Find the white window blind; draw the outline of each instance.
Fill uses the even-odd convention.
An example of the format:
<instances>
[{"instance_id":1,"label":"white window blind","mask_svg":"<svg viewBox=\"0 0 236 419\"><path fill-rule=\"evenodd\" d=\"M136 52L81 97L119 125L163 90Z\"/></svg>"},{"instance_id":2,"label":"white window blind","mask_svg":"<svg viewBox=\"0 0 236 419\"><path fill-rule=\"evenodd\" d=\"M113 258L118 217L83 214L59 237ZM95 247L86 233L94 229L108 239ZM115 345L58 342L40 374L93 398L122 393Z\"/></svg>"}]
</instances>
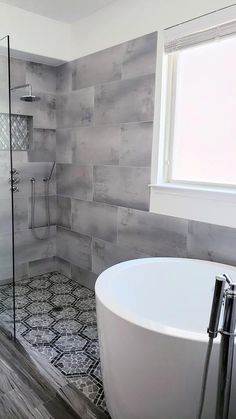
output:
<instances>
[{"instance_id":1,"label":"white window blind","mask_svg":"<svg viewBox=\"0 0 236 419\"><path fill-rule=\"evenodd\" d=\"M229 36L236 36L236 20L234 20L229 22L209 28L209 29L204 30L181 37L165 42L164 49L166 53L172 53L184 49L188 48L204 43L215 40L219 40Z\"/></svg>"}]
</instances>

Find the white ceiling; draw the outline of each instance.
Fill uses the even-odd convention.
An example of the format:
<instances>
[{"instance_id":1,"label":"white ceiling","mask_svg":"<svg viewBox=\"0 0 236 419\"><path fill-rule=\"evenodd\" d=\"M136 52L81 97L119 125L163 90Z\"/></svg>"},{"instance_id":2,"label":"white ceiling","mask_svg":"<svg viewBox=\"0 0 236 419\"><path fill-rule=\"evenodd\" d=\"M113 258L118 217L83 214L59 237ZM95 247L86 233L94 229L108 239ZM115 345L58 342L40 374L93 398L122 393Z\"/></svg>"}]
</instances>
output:
<instances>
[{"instance_id":1,"label":"white ceiling","mask_svg":"<svg viewBox=\"0 0 236 419\"><path fill-rule=\"evenodd\" d=\"M40 15L60 21L64 22L71 23L91 14L97 10L104 7L110 3L114 2L116 0L0 0L3 3L23 9Z\"/></svg>"}]
</instances>

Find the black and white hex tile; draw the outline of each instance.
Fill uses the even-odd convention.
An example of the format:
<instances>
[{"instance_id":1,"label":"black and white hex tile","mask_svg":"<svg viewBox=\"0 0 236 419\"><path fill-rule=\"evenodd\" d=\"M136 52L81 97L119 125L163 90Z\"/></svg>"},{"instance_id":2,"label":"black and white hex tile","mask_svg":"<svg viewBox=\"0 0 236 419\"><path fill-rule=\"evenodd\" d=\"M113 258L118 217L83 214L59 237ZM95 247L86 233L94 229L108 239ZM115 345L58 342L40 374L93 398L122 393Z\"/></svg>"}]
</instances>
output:
<instances>
[{"instance_id":1,"label":"black and white hex tile","mask_svg":"<svg viewBox=\"0 0 236 419\"><path fill-rule=\"evenodd\" d=\"M16 302L16 327L18 338L24 340L58 369L67 379L71 383L75 385L95 404L107 412L104 397L100 364L94 292L56 272L54 272L18 282L15 288ZM12 285L2 285L0 291L1 320L7 323L12 322Z\"/></svg>"}]
</instances>

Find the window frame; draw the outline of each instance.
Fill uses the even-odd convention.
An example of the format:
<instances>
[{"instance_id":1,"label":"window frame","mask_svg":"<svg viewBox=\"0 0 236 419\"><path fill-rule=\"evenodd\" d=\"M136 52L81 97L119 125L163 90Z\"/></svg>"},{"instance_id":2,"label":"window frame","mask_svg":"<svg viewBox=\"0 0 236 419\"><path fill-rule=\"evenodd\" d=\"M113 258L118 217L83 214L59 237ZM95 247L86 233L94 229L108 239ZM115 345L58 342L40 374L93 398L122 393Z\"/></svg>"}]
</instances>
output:
<instances>
[{"instance_id":1,"label":"window frame","mask_svg":"<svg viewBox=\"0 0 236 419\"><path fill-rule=\"evenodd\" d=\"M177 61L178 52L168 53L164 52L165 30L158 34L157 59L155 104L152 158L150 193L150 211L161 214L232 227L236 228L236 186L230 185L173 180L171 177L171 164L173 160L173 135L174 123L173 112L175 108L175 94L173 97L173 91L175 91ZM200 21L199 30L206 29L217 23L224 23L226 19L225 13L217 12L213 14L213 18L209 16L197 19ZM193 25L197 33L198 22L195 21ZM187 34L191 29L191 24L187 25ZM236 6L234 9L234 16L236 20Z\"/></svg>"}]
</instances>

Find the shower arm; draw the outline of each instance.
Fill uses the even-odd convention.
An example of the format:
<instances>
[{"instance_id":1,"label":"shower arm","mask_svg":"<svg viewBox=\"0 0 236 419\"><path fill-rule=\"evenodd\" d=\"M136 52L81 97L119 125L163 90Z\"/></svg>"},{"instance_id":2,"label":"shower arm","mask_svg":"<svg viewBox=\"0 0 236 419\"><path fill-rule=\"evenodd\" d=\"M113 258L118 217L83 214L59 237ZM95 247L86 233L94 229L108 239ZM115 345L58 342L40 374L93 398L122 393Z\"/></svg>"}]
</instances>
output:
<instances>
[{"instance_id":1,"label":"shower arm","mask_svg":"<svg viewBox=\"0 0 236 419\"><path fill-rule=\"evenodd\" d=\"M29 95L32 95L32 85L29 83L25 83L27 84L24 84L12 87L10 90L12 91L24 88L27 88L28 86L29 90Z\"/></svg>"}]
</instances>

